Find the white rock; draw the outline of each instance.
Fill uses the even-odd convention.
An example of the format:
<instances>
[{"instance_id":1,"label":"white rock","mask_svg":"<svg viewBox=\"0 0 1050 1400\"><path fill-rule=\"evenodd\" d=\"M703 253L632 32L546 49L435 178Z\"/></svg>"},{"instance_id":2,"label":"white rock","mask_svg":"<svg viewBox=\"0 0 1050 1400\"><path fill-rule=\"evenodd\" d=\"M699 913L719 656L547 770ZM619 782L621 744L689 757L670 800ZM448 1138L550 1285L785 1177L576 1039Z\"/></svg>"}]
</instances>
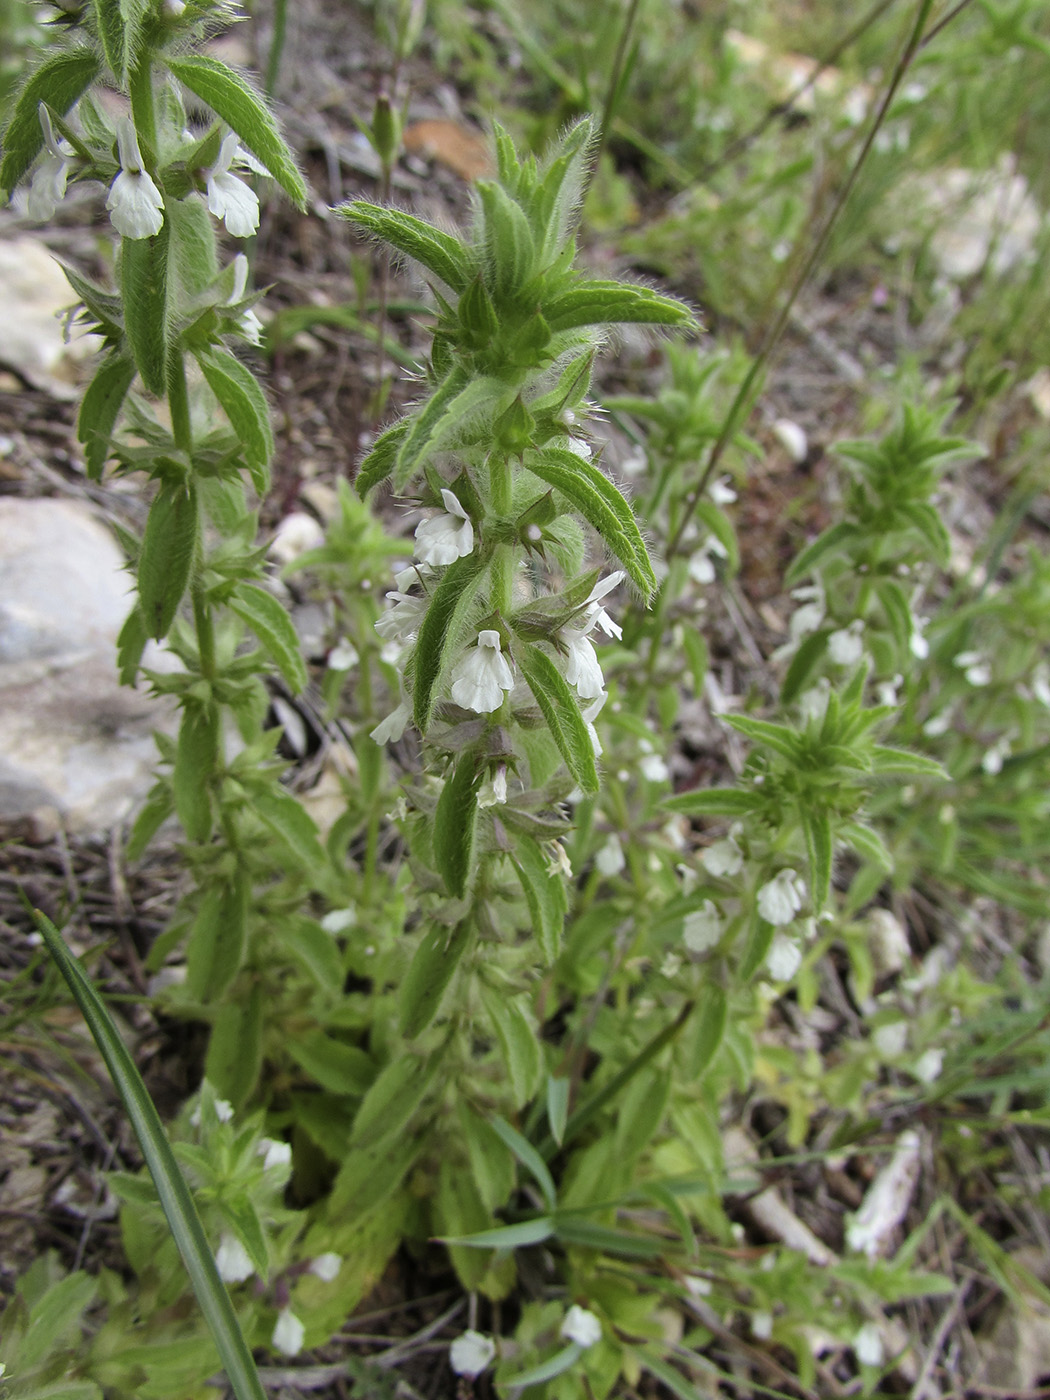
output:
<instances>
[{"instance_id":1,"label":"white rock","mask_svg":"<svg viewBox=\"0 0 1050 1400\"><path fill-rule=\"evenodd\" d=\"M55 809L71 832L102 831L126 817L151 787L156 754L151 732L169 723L170 708L145 694L118 685L115 642L130 607L129 584L122 554L111 535L86 506L64 500L0 498L0 829L20 830L44 809ZM151 646L146 663L160 670L166 656Z\"/></svg>"},{"instance_id":2,"label":"white rock","mask_svg":"<svg viewBox=\"0 0 1050 1400\"><path fill-rule=\"evenodd\" d=\"M77 299L59 266L46 247L32 236L0 241L0 325L4 326L0 343L0 362L34 385L64 399L77 396L76 384L88 376L83 363L94 355L100 343L98 337L75 333L67 345L63 334L62 315Z\"/></svg>"}]
</instances>

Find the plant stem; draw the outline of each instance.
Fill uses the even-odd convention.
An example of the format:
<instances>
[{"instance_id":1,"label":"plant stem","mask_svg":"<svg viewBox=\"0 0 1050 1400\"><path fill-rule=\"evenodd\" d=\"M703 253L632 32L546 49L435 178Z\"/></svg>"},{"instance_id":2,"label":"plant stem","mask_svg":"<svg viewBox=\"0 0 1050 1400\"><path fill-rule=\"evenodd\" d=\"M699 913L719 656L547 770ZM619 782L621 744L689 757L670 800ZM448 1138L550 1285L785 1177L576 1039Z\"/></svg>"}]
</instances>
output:
<instances>
[{"instance_id":1,"label":"plant stem","mask_svg":"<svg viewBox=\"0 0 1050 1400\"><path fill-rule=\"evenodd\" d=\"M191 588L192 603L200 658L201 674L205 680L212 681L216 674L216 662L214 624L204 588L200 582L196 580Z\"/></svg>"},{"instance_id":2,"label":"plant stem","mask_svg":"<svg viewBox=\"0 0 1050 1400\"><path fill-rule=\"evenodd\" d=\"M286 35L287 13L287 0L274 0L273 27L265 77L265 93L268 98L273 98L279 76Z\"/></svg>"},{"instance_id":3,"label":"plant stem","mask_svg":"<svg viewBox=\"0 0 1050 1400\"><path fill-rule=\"evenodd\" d=\"M620 35L611 73L601 120L600 130L594 156L594 166L596 170L607 139L607 135L614 116L627 49L640 5L640 0L629 0L628 9Z\"/></svg>"},{"instance_id":4,"label":"plant stem","mask_svg":"<svg viewBox=\"0 0 1050 1400\"><path fill-rule=\"evenodd\" d=\"M184 359L177 353L170 358L168 374L168 399L171 416L173 434L176 444L180 451L191 454L193 450L192 428L189 407L189 401Z\"/></svg>"}]
</instances>

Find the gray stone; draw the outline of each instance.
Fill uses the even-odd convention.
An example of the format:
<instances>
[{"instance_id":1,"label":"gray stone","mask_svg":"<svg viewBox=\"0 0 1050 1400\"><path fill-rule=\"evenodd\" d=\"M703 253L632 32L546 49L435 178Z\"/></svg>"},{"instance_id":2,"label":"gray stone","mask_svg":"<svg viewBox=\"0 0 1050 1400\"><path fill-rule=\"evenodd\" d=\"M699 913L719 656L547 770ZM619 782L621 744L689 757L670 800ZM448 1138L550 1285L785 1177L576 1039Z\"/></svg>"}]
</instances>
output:
<instances>
[{"instance_id":1,"label":"gray stone","mask_svg":"<svg viewBox=\"0 0 1050 1400\"><path fill-rule=\"evenodd\" d=\"M28 836L52 829L51 811L57 811L66 829L81 834L105 829L126 817L149 789L156 755L151 732L165 723L169 709L144 692L119 686L114 643L129 608L131 582L115 539L87 506L65 500L0 498L0 831ZM155 666L159 653L146 659Z\"/></svg>"}]
</instances>

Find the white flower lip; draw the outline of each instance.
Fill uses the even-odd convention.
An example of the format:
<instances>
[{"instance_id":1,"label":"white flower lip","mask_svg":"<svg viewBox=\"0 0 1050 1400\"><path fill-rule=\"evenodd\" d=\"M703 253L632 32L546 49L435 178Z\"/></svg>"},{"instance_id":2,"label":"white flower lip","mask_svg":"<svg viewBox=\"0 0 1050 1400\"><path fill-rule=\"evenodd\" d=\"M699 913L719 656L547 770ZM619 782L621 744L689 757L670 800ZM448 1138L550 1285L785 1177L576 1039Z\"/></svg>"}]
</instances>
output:
<instances>
[{"instance_id":1,"label":"white flower lip","mask_svg":"<svg viewBox=\"0 0 1050 1400\"><path fill-rule=\"evenodd\" d=\"M492 1338L473 1330L468 1330L451 1343L449 1355L450 1365L455 1374L472 1378L482 1373L495 1357L496 1348Z\"/></svg>"},{"instance_id":2,"label":"white flower lip","mask_svg":"<svg viewBox=\"0 0 1050 1400\"><path fill-rule=\"evenodd\" d=\"M686 917L683 924L683 940L689 951L697 954L705 952L718 943L722 934L721 919L717 908L713 901L707 899L700 908L692 911Z\"/></svg>"},{"instance_id":3,"label":"white flower lip","mask_svg":"<svg viewBox=\"0 0 1050 1400\"><path fill-rule=\"evenodd\" d=\"M420 524L415 531L416 546L415 553L422 563L431 566L446 566L471 553L474 546L474 535L473 526L465 510L453 492L443 487L441 493L446 512Z\"/></svg>"},{"instance_id":4,"label":"white flower lip","mask_svg":"<svg viewBox=\"0 0 1050 1400\"><path fill-rule=\"evenodd\" d=\"M574 1304L570 1308L560 1328L560 1336L586 1349L601 1341L602 1331L600 1320L593 1312Z\"/></svg>"},{"instance_id":5,"label":"white flower lip","mask_svg":"<svg viewBox=\"0 0 1050 1400\"><path fill-rule=\"evenodd\" d=\"M716 878L730 877L739 873L743 866L743 853L734 836L730 835L715 842L704 850L700 857L701 862L708 873Z\"/></svg>"},{"instance_id":6,"label":"white flower lip","mask_svg":"<svg viewBox=\"0 0 1050 1400\"><path fill-rule=\"evenodd\" d=\"M407 701L402 700L396 708L388 715L369 733L375 743L382 745L400 740L412 716L411 710Z\"/></svg>"},{"instance_id":7,"label":"white flower lip","mask_svg":"<svg viewBox=\"0 0 1050 1400\"><path fill-rule=\"evenodd\" d=\"M215 1254L215 1261L221 1278L227 1283L239 1283L249 1278L254 1271L254 1265L240 1241L232 1234L224 1233Z\"/></svg>"},{"instance_id":8,"label":"white flower lip","mask_svg":"<svg viewBox=\"0 0 1050 1400\"><path fill-rule=\"evenodd\" d=\"M773 926L783 926L792 922L800 909L805 892L805 886L794 869L783 869L772 879L760 888L757 894L757 905L760 916Z\"/></svg>"},{"instance_id":9,"label":"white flower lip","mask_svg":"<svg viewBox=\"0 0 1050 1400\"><path fill-rule=\"evenodd\" d=\"M134 126L129 118L123 117L117 123L117 138L121 169L111 187L106 203L114 227L121 236L134 240L156 235L163 225L163 196L151 177L144 169Z\"/></svg>"},{"instance_id":10,"label":"white flower lip","mask_svg":"<svg viewBox=\"0 0 1050 1400\"><path fill-rule=\"evenodd\" d=\"M308 1271L315 1276L325 1282L333 1282L338 1275L342 1266L342 1257L337 1253L328 1251L315 1258L311 1263Z\"/></svg>"},{"instance_id":11,"label":"white flower lip","mask_svg":"<svg viewBox=\"0 0 1050 1400\"><path fill-rule=\"evenodd\" d=\"M486 629L479 633L476 646L469 649L453 670L450 696L456 704L480 714L492 713L503 704L504 692L512 690L514 682L511 668L501 653L500 634L496 629Z\"/></svg>"},{"instance_id":12,"label":"white flower lip","mask_svg":"<svg viewBox=\"0 0 1050 1400\"><path fill-rule=\"evenodd\" d=\"M287 1356L296 1356L301 1351L305 1334L304 1323L286 1306L280 1312L271 1338L273 1347Z\"/></svg>"},{"instance_id":13,"label":"white flower lip","mask_svg":"<svg viewBox=\"0 0 1050 1400\"><path fill-rule=\"evenodd\" d=\"M230 173L230 167L239 154L237 135L231 133L223 139L216 162L206 173L207 205L212 215L224 222L231 236L239 238L251 237L259 227L259 201L255 194L245 182Z\"/></svg>"},{"instance_id":14,"label":"white flower lip","mask_svg":"<svg viewBox=\"0 0 1050 1400\"><path fill-rule=\"evenodd\" d=\"M772 941L766 960L767 970L774 981L788 981L795 976L802 962L802 952L796 942L784 933L776 933Z\"/></svg>"}]
</instances>

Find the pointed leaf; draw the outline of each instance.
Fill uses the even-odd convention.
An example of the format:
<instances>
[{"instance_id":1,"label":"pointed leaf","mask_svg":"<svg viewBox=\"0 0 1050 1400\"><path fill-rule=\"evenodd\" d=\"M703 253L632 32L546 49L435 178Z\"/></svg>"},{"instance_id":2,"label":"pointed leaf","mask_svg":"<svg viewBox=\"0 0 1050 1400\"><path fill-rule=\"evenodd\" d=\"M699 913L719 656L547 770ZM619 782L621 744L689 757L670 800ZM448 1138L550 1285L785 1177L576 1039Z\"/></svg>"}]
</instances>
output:
<instances>
[{"instance_id":1,"label":"pointed leaf","mask_svg":"<svg viewBox=\"0 0 1050 1400\"><path fill-rule=\"evenodd\" d=\"M262 1060L263 1003L261 986L257 982L246 1000L229 1000L214 1023L205 1060L205 1074L219 1096L230 1101L236 1109L242 1106L254 1088L259 1076Z\"/></svg>"},{"instance_id":2,"label":"pointed leaf","mask_svg":"<svg viewBox=\"0 0 1050 1400\"><path fill-rule=\"evenodd\" d=\"M380 434L361 464L353 484L361 498L392 474L400 447L409 429L411 420L406 418L397 422Z\"/></svg>"},{"instance_id":3,"label":"pointed leaf","mask_svg":"<svg viewBox=\"0 0 1050 1400\"><path fill-rule=\"evenodd\" d=\"M772 749L792 762L798 757L798 736L793 730L786 726L740 716L722 716L724 722L755 742Z\"/></svg>"},{"instance_id":4,"label":"pointed leaf","mask_svg":"<svg viewBox=\"0 0 1050 1400\"><path fill-rule=\"evenodd\" d=\"M686 330L699 327L695 316L685 304L648 288L615 281L584 281L544 305L544 313L552 332L557 333L587 325L629 323L657 324Z\"/></svg>"},{"instance_id":5,"label":"pointed leaf","mask_svg":"<svg viewBox=\"0 0 1050 1400\"><path fill-rule=\"evenodd\" d=\"M162 484L150 508L138 565L138 588L141 612L149 635L159 641L167 635L190 579L199 533L199 516L197 495L192 485L181 481Z\"/></svg>"},{"instance_id":6,"label":"pointed leaf","mask_svg":"<svg viewBox=\"0 0 1050 1400\"><path fill-rule=\"evenodd\" d=\"M822 534L798 555L788 570L785 581L788 586L793 585L806 576L826 555L842 550L860 536L859 527L848 521L840 521Z\"/></svg>"},{"instance_id":7,"label":"pointed leaf","mask_svg":"<svg viewBox=\"0 0 1050 1400\"><path fill-rule=\"evenodd\" d=\"M284 606L266 590L253 584L241 583L227 601L229 608L250 627L274 662L294 694L299 694L306 688L308 681L307 669L300 650L299 640L290 616Z\"/></svg>"},{"instance_id":8,"label":"pointed leaf","mask_svg":"<svg viewBox=\"0 0 1050 1400\"><path fill-rule=\"evenodd\" d=\"M833 858L833 840L830 821L827 812L813 809L805 804L800 804L799 813L804 831L810 867L810 879L814 912L819 917L829 897Z\"/></svg>"},{"instance_id":9,"label":"pointed leaf","mask_svg":"<svg viewBox=\"0 0 1050 1400\"><path fill-rule=\"evenodd\" d=\"M39 912L34 917L50 953L72 991L122 1099L152 1177L170 1229L190 1278L190 1282L215 1341L237 1400L264 1400L264 1393L227 1292L220 1277L192 1197L168 1143L160 1119L139 1074L110 1015L78 962L71 956L55 926Z\"/></svg>"},{"instance_id":10,"label":"pointed leaf","mask_svg":"<svg viewBox=\"0 0 1050 1400\"><path fill-rule=\"evenodd\" d=\"M516 398L515 390L504 385L500 380L484 376L472 378L464 368L455 368L409 421L408 428L400 444L395 466L394 489L401 492L427 455L440 450L459 433L465 432L472 421L485 411L494 421Z\"/></svg>"},{"instance_id":11,"label":"pointed leaf","mask_svg":"<svg viewBox=\"0 0 1050 1400\"><path fill-rule=\"evenodd\" d=\"M39 118L39 104L44 101L58 116L64 116L98 77L101 69L98 53L89 45L77 45L67 49L61 49L45 59L28 77L20 92L2 139L3 159L0 163L0 189L10 195L45 145Z\"/></svg>"},{"instance_id":12,"label":"pointed leaf","mask_svg":"<svg viewBox=\"0 0 1050 1400\"><path fill-rule=\"evenodd\" d=\"M230 422L241 444L241 453L260 498L268 491L270 482L269 467L274 451L274 442L267 403L261 387L252 372L232 355L218 347L196 352L196 358L210 387Z\"/></svg>"},{"instance_id":13,"label":"pointed leaf","mask_svg":"<svg viewBox=\"0 0 1050 1400\"><path fill-rule=\"evenodd\" d=\"M121 240L120 261L120 284L127 341L146 392L155 397L162 397L166 390L167 362L167 273L169 234L167 222L156 236Z\"/></svg>"},{"instance_id":14,"label":"pointed leaf","mask_svg":"<svg viewBox=\"0 0 1050 1400\"><path fill-rule=\"evenodd\" d=\"M669 810L688 816L713 815L742 816L763 806L763 798L759 793L732 788L707 788L681 794L665 801L662 805Z\"/></svg>"},{"instance_id":15,"label":"pointed leaf","mask_svg":"<svg viewBox=\"0 0 1050 1400\"><path fill-rule=\"evenodd\" d=\"M482 986L481 997L493 1030L499 1043L503 1060L506 1067L515 1106L520 1109L534 1095L542 1070L542 1052L536 1028L525 1011L520 998L511 997Z\"/></svg>"},{"instance_id":16,"label":"pointed leaf","mask_svg":"<svg viewBox=\"0 0 1050 1400\"><path fill-rule=\"evenodd\" d=\"M657 583L645 544L630 506L620 492L598 467L574 453L563 449L546 449L526 454L525 464L528 470L563 494L599 533L609 548L623 564L647 602L656 592Z\"/></svg>"},{"instance_id":17,"label":"pointed leaf","mask_svg":"<svg viewBox=\"0 0 1050 1400\"><path fill-rule=\"evenodd\" d=\"M344 1043L320 1030L310 1030L298 1036L291 1036L283 1044L293 1060L323 1088L335 1094L354 1096L364 1095L376 1079L376 1065L362 1049Z\"/></svg>"},{"instance_id":18,"label":"pointed leaf","mask_svg":"<svg viewBox=\"0 0 1050 1400\"><path fill-rule=\"evenodd\" d=\"M86 472L89 480L99 481L106 461L115 424L136 372L135 365L130 356L112 351L101 364L84 395L77 421L77 438L84 445Z\"/></svg>"},{"instance_id":19,"label":"pointed leaf","mask_svg":"<svg viewBox=\"0 0 1050 1400\"><path fill-rule=\"evenodd\" d=\"M426 268L457 293L463 293L474 274L468 249L459 239L405 212L361 201L354 201L337 207L337 213L383 240Z\"/></svg>"},{"instance_id":20,"label":"pointed leaf","mask_svg":"<svg viewBox=\"0 0 1050 1400\"><path fill-rule=\"evenodd\" d=\"M476 832L478 787L481 773L475 751L469 750L460 755L452 775L446 781L438 802L434 818L433 839L434 863L450 894L457 899L465 896L471 873Z\"/></svg>"},{"instance_id":21,"label":"pointed leaf","mask_svg":"<svg viewBox=\"0 0 1050 1400\"><path fill-rule=\"evenodd\" d=\"M468 920L463 920L452 928L435 923L425 932L399 990L400 1033L410 1040L416 1038L428 1027L436 1015L447 987L472 940L472 926Z\"/></svg>"},{"instance_id":22,"label":"pointed leaf","mask_svg":"<svg viewBox=\"0 0 1050 1400\"><path fill-rule=\"evenodd\" d=\"M549 1210L555 1210L557 1203L557 1195L554 1181L546 1164L534 1146L506 1121L498 1116L491 1119L491 1126L518 1160L534 1177Z\"/></svg>"},{"instance_id":23,"label":"pointed leaf","mask_svg":"<svg viewBox=\"0 0 1050 1400\"><path fill-rule=\"evenodd\" d=\"M925 776L945 781L951 776L940 763L928 757L897 748L878 745L872 750L872 771L878 774L895 774Z\"/></svg>"},{"instance_id":24,"label":"pointed leaf","mask_svg":"<svg viewBox=\"0 0 1050 1400\"><path fill-rule=\"evenodd\" d=\"M303 806L291 793L280 787L271 786L252 790L252 810L266 826L282 839L301 862L305 870L319 872L326 864L325 854L318 838L317 826Z\"/></svg>"},{"instance_id":25,"label":"pointed leaf","mask_svg":"<svg viewBox=\"0 0 1050 1400\"><path fill-rule=\"evenodd\" d=\"M174 808L190 841L203 842L210 836L212 827L211 780L217 764L219 727L218 713L215 707L187 701L183 713L177 742L173 778Z\"/></svg>"},{"instance_id":26,"label":"pointed leaf","mask_svg":"<svg viewBox=\"0 0 1050 1400\"><path fill-rule=\"evenodd\" d=\"M222 889L213 886L205 892L191 930L187 947L187 986L194 997L205 1003L219 999L233 980L240 967L246 944L249 889L243 871L239 871L233 880Z\"/></svg>"},{"instance_id":27,"label":"pointed leaf","mask_svg":"<svg viewBox=\"0 0 1050 1400\"><path fill-rule=\"evenodd\" d=\"M496 1249L511 1250L544 1242L555 1234L554 1222L545 1216L511 1225L484 1230L471 1235L454 1237L440 1236L441 1242L447 1245L483 1249Z\"/></svg>"},{"instance_id":28,"label":"pointed leaf","mask_svg":"<svg viewBox=\"0 0 1050 1400\"><path fill-rule=\"evenodd\" d=\"M527 835L517 836L511 856L526 898L532 920L532 928L545 964L551 967L560 954L564 922L567 911L567 899L564 883L559 873L552 875L548 869L548 864L538 844Z\"/></svg>"},{"instance_id":29,"label":"pointed leaf","mask_svg":"<svg viewBox=\"0 0 1050 1400\"><path fill-rule=\"evenodd\" d=\"M551 1135L558 1146L562 1144L567 1120L571 1083L569 1079L549 1075L547 1083L547 1114Z\"/></svg>"},{"instance_id":30,"label":"pointed leaf","mask_svg":"<svg viewBox=\"0 0 1050 1400\"><path fill-rule=\"evenodd\" d=\"M166 55L164 60L175 77L214 111L238 136L241 142L266 168L301 211L306 209L307 190L293 156L263 98L246 79L218 60L201 54L192 54L180 57Z\"/></svg>"},{"instance_id":31,"label":"pointed leaf","mask_svg":"<svg viewBox=\"0 0 1050 1400\"><path fill-rule=\"evenodd\" d=\"M374 1145L401 1133L424 1098L435 1075L439 1062L436 1058L427 1062L407 1053L391 1062L383 1069L366 1094L354 1122L353 1139L356 1145Z\"/></svg>"},{"instance_id":32,"label":"pointed leaf","mask_svg":"<svg viewBox=\"0 0 1050 1400\"><path fill-rule=\"evenodd\" d=\"M576 701L568 685L550 658L535 646L524 644L515 647L514 654L524 677L546 720L548 727L571 774L585 793L596 793L600 787L592 742Z\"/></svg>"},{"instance_id":33,"label":"pointed leaf","mask_svg":"<svg viewBox=\"0 0 1050 1400\"><path fill-rule=\"evenodd\" d=\"M414 655L413 703L415 724L424 735L429 728L440 690L440 684L464 639L461 635L463 625L469 613L483 577L483 562L479 551L475 550L448 567L432 597L420 628Z\"/></svg>"}]
</instances>

